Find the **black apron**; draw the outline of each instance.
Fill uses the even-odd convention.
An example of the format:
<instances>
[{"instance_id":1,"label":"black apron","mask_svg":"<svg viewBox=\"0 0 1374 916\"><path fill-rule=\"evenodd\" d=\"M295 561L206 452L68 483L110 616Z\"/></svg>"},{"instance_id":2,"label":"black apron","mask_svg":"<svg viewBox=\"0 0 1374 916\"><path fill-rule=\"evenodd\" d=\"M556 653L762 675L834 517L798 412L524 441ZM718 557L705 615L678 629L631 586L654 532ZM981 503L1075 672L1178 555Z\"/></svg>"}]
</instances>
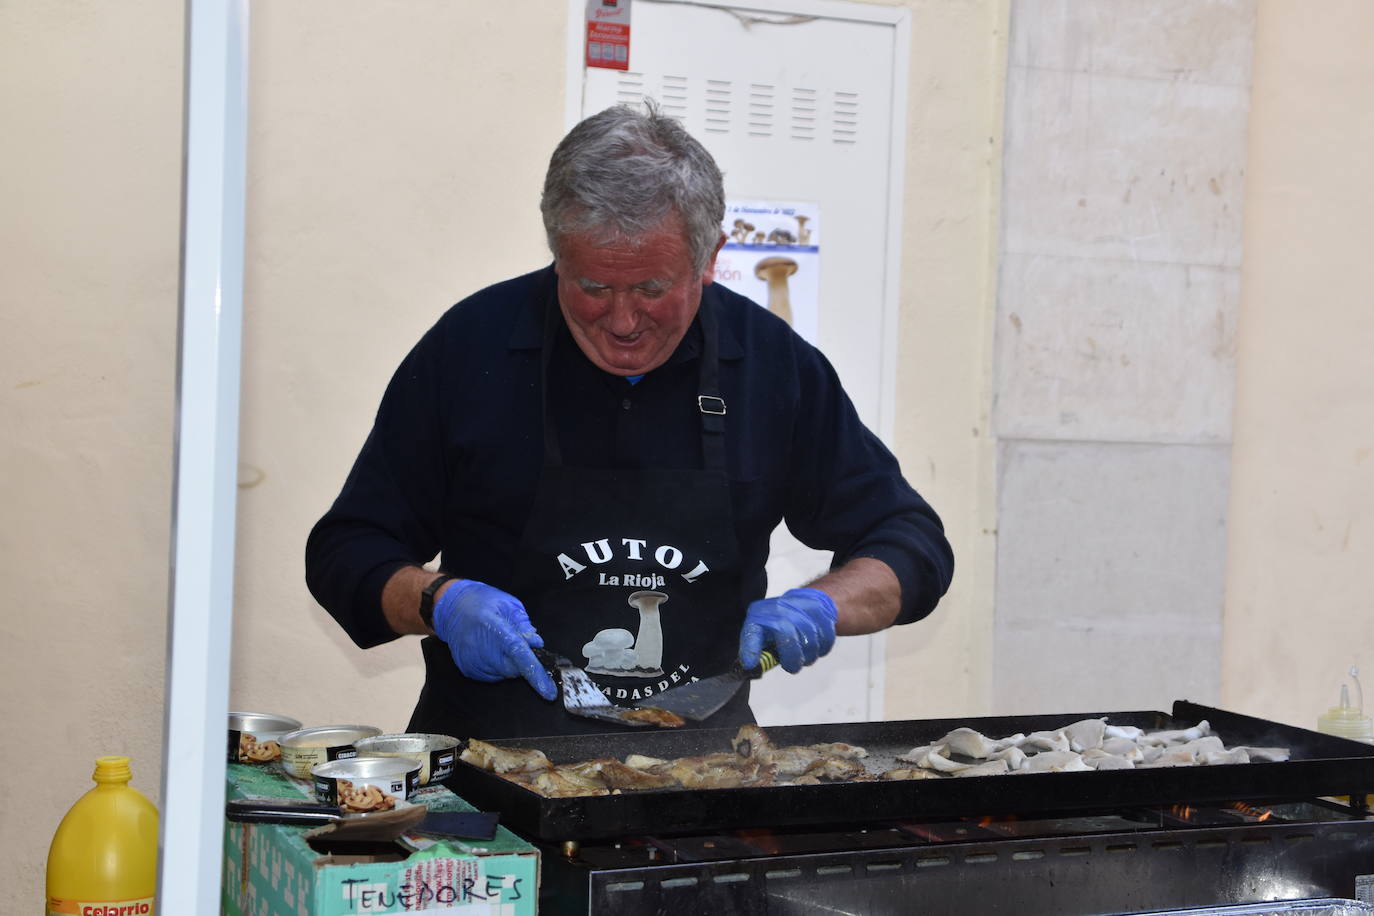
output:
<instances>
[{"instance_id":1,"label":"black apron","mask_svg":"<svg viewBox=\"0 0 1374 916\"><path fill-rule=\"evenodd\" d=\"M704 301L698 313L703 338L698 401L704 460L702 470L572 468L564 465L549 407L549 367L561 314L554 300L547 311L541 354L541 392L545 458L534 505L518 549L512 593L523 602L546 647L584 668L612 702L625 705L685 683L724 672L736 656L745 607L725 462L725 405L719 394L717 325L713 311ZM414 731L483 738L602 733L621 729L616 724L570 716L559 701L543 701L522 678L487 684L464 677L457 669L445 644L433 636L423 641L427 680L408 728ZM753 721L746 683L730 702L701 726L726 728Z\"/></svg>"}]
</instances>

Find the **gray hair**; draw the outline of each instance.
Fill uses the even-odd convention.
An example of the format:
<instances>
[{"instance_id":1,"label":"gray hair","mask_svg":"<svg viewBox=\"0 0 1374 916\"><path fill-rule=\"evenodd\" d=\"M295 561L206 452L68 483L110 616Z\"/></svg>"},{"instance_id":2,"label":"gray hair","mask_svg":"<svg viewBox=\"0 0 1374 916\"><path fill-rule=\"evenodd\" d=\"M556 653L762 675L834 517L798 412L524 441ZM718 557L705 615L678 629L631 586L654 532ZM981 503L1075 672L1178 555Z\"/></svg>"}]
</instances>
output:
<instances>
[{"instance_id":1,"label":"gray hair","mask_svg":"<svg viewBox=\"0 0 1374 916\"><path fill-rule=\"evenodd\" d=\"M711 154L674 119L662 114L651 101L642 112L624 105L609 108L580 122L563 138L551 157L541 199L541 210L550 249L557 259L560 239L583 235L598 243L633 240L663 227L664 221L680 216L695 269L703 271L720 238L724 209L723 177Z\"/></svg>"}]
</instances>

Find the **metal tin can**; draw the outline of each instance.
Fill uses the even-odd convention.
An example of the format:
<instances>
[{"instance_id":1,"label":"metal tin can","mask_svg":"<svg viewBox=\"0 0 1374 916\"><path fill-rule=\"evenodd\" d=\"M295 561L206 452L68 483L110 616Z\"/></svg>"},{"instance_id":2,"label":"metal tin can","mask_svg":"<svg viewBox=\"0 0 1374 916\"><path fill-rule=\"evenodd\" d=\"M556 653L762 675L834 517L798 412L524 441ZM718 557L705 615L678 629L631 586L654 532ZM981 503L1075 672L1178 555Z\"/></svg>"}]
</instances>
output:
<instances>
[{"instance_id":1,"label":"metal tin can","mask_svg":"<svg viewBox=\"0 0 1374 916\"><path fill-rule=\"evenodd\" d=\"M281 750L281 766L290 775L303 780L310 780L313 767L330 761L357 757L354 742L381 734L381 729L373 726L356 725L328 726L296 730L279 738Z\"/></svg>"},{"instance_id":2,"label":"metal tin can","mask_svg":"<svg viewBox=\"0 0 1374 916\"><path fill-rule=\"evenodd\" d=\"M355 746L359 756L406 757L418 758L421 762L420 785L424 786L444 779L452 774L457 756L459 739L444 735L411 733L381 735L360 740Z\"/></svg>"},{"instance_id":3,"label":"metal tin can","mask_svg":"<svg viewBox=\"0 0 1374 916\"><path fill-rule=\"evenodd\" d=\"M280 738L290 732L301 729L302 723L293 718L277 714L242 712L230 712L228 716L228 733L227 760L232 763L263 764L278 760L281 755L279 743Z\"/></svg>"},{"instance_id":4,"label":"metal tin can","mask_svg":"<svg viewBox=\"0 0 1374 916\"><path fill-rule=\"evenodd\" d=\"M311 771L316 798L323 803L337 806L345 813L364 813L385 811L407 804L419 787L421 760L413 757L357 757L349 759L340 759L317 765Z\"/></svg>"}]
</instances>

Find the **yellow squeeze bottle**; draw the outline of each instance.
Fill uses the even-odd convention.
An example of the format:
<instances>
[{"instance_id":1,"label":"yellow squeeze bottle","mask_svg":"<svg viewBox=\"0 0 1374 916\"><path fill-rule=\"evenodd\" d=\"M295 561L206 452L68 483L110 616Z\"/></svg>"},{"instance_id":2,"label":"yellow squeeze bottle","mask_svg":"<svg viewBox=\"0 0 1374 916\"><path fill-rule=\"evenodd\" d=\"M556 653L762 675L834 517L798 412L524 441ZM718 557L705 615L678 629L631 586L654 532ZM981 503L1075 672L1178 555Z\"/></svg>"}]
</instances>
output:
<instances>
[{"instance_id":1,"label":"yellow squeeze bottle","mask_svg":"<svg viewBox=\"0 0 1374 916\"><path fill-rule=\"evenodd\" d=\"M157 879L158 811L143 794L129 785L131 773L127 756L104 756L96 759L95 787L82 796L64 816L54 836L48 856L46 878L47 916L152 916Z\"/></svg>"},{"instance_id":2,"label":"yellow squeeze bottle","mask_svg":"<svg viewBox=\"0 0 1374 916\"><path fill-rule=\"evenodd\" d=\"M1328 734L1374 744L1374 722L1363 712L1362 691L1358 677L1358 667L1352 666L1348 673L1356 686L1359 697L1358 705L1351 706L1348 685L1342 683L1339 704L1318 717L1318 731Z\"/></svg>"}]
</instances>

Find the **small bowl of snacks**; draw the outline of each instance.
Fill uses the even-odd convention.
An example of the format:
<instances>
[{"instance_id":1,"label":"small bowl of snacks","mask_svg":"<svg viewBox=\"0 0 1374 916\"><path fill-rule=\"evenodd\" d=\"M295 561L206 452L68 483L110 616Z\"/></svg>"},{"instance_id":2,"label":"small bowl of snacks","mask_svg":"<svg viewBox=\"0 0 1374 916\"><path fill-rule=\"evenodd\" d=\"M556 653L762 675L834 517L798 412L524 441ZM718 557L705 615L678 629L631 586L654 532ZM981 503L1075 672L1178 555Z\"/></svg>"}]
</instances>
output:
<instances>
[{"instance_id":1,"label":"small bowl of snacks","mask_svg":"<svg viewBox=\"0 0 1374 916\"><path fill-rule=\"evenodd\" d=\"M285 734L301 729L302 723L293 718L277 714L242 712L230 712L228 719L228 763L263 764L279 760L281 756L280 740Z\"/></svg>"},{"instance_id":2,"label":"small bowl of snacks","mask_svg":"<svg viewBox=\"0 0 1374 916\"><path fill-rule=\"evenodd\" d=\"M311 727L290 732L278 739L281 749L281 766L289 775L306 781L312 778L312 769L317 765L336 760L357 757L355 742L381 734L381 729L373 726L355 725Z\"/></svg>"},{"instance_id":3,"label":"small bowl of snacks","mask_svg":"<svg viewBox=\"0 0 1374 916\"><path fill-rule=\"evenodd\" d=\"M420 785L424 786L442 781L453 773L457 757L459 741L453 737L435 734L408 733L404 734L386 734L360 740L355 746L359 756L378 757L412 757L421 760Z\"/></svg>"},{"instance_id":4,"label":"small bowl of snacks","mask_svg":"<svg viewBox=\"0 0 1374 916\"><path fill-rule=\"evenodd\" d=\"M360 757L332 760L313 767L311 772L316 798L322 803L336 806L345 814L376 813L406 806L419 787L421 759L408 757Z\"/></svg>"}]
</instances>

